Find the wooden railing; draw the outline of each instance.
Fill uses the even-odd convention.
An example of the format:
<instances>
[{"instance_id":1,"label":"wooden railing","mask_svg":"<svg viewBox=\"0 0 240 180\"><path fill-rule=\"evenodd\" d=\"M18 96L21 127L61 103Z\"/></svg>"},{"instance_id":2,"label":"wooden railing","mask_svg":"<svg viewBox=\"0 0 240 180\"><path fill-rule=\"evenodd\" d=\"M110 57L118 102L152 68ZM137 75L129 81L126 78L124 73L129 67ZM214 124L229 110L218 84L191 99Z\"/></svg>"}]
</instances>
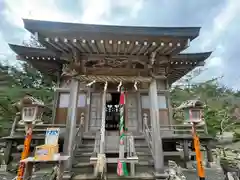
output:
<instances>
[{"instance_id":1,"label":"wooden railing","mask_svg":"<svg viewBox=\"0 0 240 180\"><path fill-rule=\"evenodd\" d=\"M192 125L190 124L185 124L181 125L161 125L160 128L161 137L163 138L170 137L168 138L179 137L188 137L186 138L191 137L192 127ZM143 129L144 135L148 145L149 149L150 150L153 157L156 156L153 154L155 154L153 150L154 150L154 146L153 142L152 131L151 127L148 124L148 116L145 112L143 115ZM196 126L197 128L196 130L197 132L200 136L201 138L201 135L205 135L207 134L205 126L201 125L203 126Z\"/></svg>"},{"instance_id":2,"label":"wooden railing","mask_svg":"<svg viewBox=\"0 0 240 180\"><path fill-rule=\"evenodd\" d=\"M127 159L132 160L138 160L137 154L135 148L134 136L130 133L128 133L126 137L126 142L127 140L126 144L127 152ZM130 161L130 168L131 176L134 176L135 174L135 163L134 161Z\"/></svg>"},{"instance_id":3,"label":"wooden railing","mask_svg":"<svg viewBox=\"0 0 240 180\"><path fill-rule=\"evenodd\" d=\"M75 152L78 148L82 143L83 134L84 130L84 124L85 118L84 113L81 113L80 122L79 126L76 133L75 138L73 149Z\"/></svg>"},{"instance_id":4,"label":"wooden railing","mask_svg":"<svg viewBox=\"0 0 240 180\"><path fill-rule=\"evenodd\" d=\"M151 129L149 127L147 123L148 121L148 117L146 113L144 113L143 116L143 125L144 133L146 140L148 144L148 146L150 150L153 157L154 157L153 149L152 145L153 147L153 142Z\"/></svg>"},{"instance_id":5,"label":"wooden railing","mask_svg":"<svg viewBox=\"0 0 240 180\"><path fill-rule=\"evenodd\" d=\"M191 135L192 129L192 125L190 124L183 124L179 125L161 125L160 127L160 131L163 135L164 132L169 132L174 135L174 134L177 135ZM199 135L206 134L207 134L206 129L205 131L205 126L201 125L203 126L196 126L196 130Z\"/></svg>"},{"instance_id":6,"label":"wooden railing","mask_svg":"<svg viewBox=\"0 0 240 180\"><path fill-rule=\"evenodd\" d=\"M97 158L99 153L100 153L100 131L97 131L95 137L94 149L92 154L90 158L90 162L92 163L96 163Z\"/></svg>"},{"instance_id":7,"label":"wooden railing","mask_svg":"<svg viewBox=\"0 0 240 180\"><path fill-rule=\"evenodd\" d=\"M94 151L92 152L96 153L96 157L99 152L100 154L100 132L98 132L100 131L96 132L95 141L94 147Z\"/></svg>"}]
</instances>

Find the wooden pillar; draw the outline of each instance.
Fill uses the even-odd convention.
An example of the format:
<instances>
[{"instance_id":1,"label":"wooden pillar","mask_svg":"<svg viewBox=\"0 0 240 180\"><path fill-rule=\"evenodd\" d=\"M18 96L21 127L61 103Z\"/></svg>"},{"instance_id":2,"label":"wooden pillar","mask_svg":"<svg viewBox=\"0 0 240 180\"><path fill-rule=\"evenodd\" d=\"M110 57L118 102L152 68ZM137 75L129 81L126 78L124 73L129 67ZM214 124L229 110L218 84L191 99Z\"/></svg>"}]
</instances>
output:
<instances>
[{"instance_id":1,"label":"wooden pillar","mask_svg":"<svg viewBox=\"0 0 240 180\"><path fill-rule=\"evenodd\" d=\"M75 142L76 130L77 109L78 93L79 85L79 81L75 79L71 79L70 90L69 106L68 111L67 117L66 130L64 140L64 154L65 154L71 157L66 161L65 166L65 170L70 171L71 171L72 166L73 154L73 146Z\"/></svg>"},{"instance_id":2,"label":"wooden pillar","mask_svg":"<svg viewBox=\"0 0 240 180\"><path fill-rule=\"evenodd\" d=\"M164 159L162 143L162 139L160 133L160 123L159 112L158 103L157 88L157 84L155 78L150 84L149 90L150 104L151 107L150 110L152 126L152 134L154 147L153 148L155 165L155 169L156 173L163 173L164 171Z\"/></svg>"},{"instance_id":3,"label":"wooden pillar","mask_svg":"<svg viewBox=\"0 0 240 180\"><path fill-rule=\"evenodd\" d=\"M106 81L104 88L104 90L102 96L102 116L100 135L101 136L100 141L100 154L104 154L105 152L105 130L106 114L106 110L105 112L106 106L106 93L107 87L108 85Z\"/></svg>"},{"instance_id":4,"label":"wooden pillar","mask_svg":"<svg viewBox=\"0 0 240 180\"><path fill-rule=\"evenodd\" d=\"M183 155L184 161L184 168L188 168L189 166L190 156L189 151L188 142L189 141L185 140L183 142L183 149L184 157Z\"/></svg>"},{"instance_id":5,"label":"wooden pillar","mask_svg":"<svg viewBox=\"0 0 240 180\"><path fill-rule=\"evenodd\" d=\"M137 107L138 115L137 113L138 123L138 132L143 132L143 121L141 109L141 96L139 90L137 93L137 104L138 102Z\"/></svg>"},{"instance_id":6,"label":"wooden pillar","mask_svg":"<svg viewBox=\"0 0 240 180\"><path fill-rule=\"evenodd\" d=\"M85 124L84 122L85 127L85 131L88 132L89 130L90 115L90 111L91 97L91 90L89 87L87 90L86 100L87 102L87 107L85 119Z\"/></svg>"},{"instance_id":7,"label":"wooden pillar","mask_svg":"<svg viewBox=\"0 0 240 180\"><path fill-rule=\"evenodd\" d=\"M169 91L170 88L170 86L167 81L166 86L168 91L166 96L167 100L168 116L170 126L171 125L173 125L173 114L171 100L170 93L170 89Z\"/></svg>"},{"instance_id":8,"label":"wooden pillar","mask_svg":"<svg viewBox=\"0 0 240 180\"><path fill-rule=\"evenodd\" d=\"M213 158L212 149L210 148L209 141L206 146L207 160L207 165L208 167L212 167L213 162L214 162Z\"/></svg>"},{"instance_id":9,"label":"wooden pillar","mask_svg":"<svg viewBox=\"0 0 240 180\"><path fill-rule=\"evenodd\" d=\"M4 159L5 163L7 166L7 170L9 170L11 161L12 161L11 158L12 152L13 146L12 148L13 144L13 140L7 140L6 142L6 146L4 150Z\"/></svg>"},{"instance_id":10,"label":"wooden pillar","mask_svg":"<svg viewBox=\"0 0 240 180\"><path fill-rule=\"evenodd\" d=\"M210 142L207 142L205 148L206 148L207 158L207 165L208 167L212 167L213 162L214 162L213 158L212 149L210 147ZM205 134L208 135L208 130L206 122L205 121L204 130Z\"/></svg>"}]
</instances>

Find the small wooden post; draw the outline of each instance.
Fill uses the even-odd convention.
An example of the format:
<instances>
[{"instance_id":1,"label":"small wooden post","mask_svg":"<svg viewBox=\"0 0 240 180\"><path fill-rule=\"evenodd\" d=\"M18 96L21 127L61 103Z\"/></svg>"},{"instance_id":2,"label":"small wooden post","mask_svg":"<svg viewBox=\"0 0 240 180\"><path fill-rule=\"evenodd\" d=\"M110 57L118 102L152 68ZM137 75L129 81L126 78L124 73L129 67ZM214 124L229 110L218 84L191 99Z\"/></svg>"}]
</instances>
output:
<instances>
[{"instance_id":1,"label":"small wooden post","mask_svg":"<svg viewBox=\"0 0 240 180\"><path fill-rule=\"evenodd\" d=\"M184 160L184 168L188 168L189 158L189 152L188 141L186 140L183 141L183 146Z\"/></svg>"},{"instance_id":2,"label":"small wooden post","mask_svg":"<svg viewBox=\"0 0 240 180\"><path fill-rule=\"evenodd\" d=\"M209 146L209 141L206 146L207 160L207 166L210 167L211 167L213 162L214 162L213 157L212 150Z\"/></svg>"},{"instance_id":3,"label":"small wooden post","mask_svg":"<svg viewBox=\"0 0 240 180\"><path fill-rule=\"evenodd\" d=\"M9 167L9 165L11 160L10 159L12 151L13 147L12 149L13 141L14 140L7 140L6 142L6 146L4 150L4 160L6 165L7 163L7 171Z\"/></svg>"}]
</instances>

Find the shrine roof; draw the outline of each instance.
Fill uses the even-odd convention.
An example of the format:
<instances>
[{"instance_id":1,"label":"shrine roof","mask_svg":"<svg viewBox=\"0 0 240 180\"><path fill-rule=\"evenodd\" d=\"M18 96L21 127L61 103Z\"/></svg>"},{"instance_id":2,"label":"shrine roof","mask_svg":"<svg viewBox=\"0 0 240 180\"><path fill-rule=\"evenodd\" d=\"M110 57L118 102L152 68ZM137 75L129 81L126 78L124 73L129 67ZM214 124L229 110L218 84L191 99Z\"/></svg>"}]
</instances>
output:
<instances>
[{"instance_id":1,"label":"shrine roof","mask_svg":"<svg viewBox=\"0 0 240 180\"><path fill-rule=\"evenodd\" d=\"M75 50L79 51L80 53L91 54L113 54L120 55L118 54L131 55L150 55L153 53L157 53L163 55L167 55L178 54L189 46L190 42L199 35L200 27L161 27L127 26L98 25L90 24L83 24L59 22L55 22L34 20L24 19L24 25L26 29L35 35L37 40L45 47L55 52L59 52L68 54Z\"/></svg>"},{"instance_id":2,"label":"shrine roof","mask_svg":"<svg viewBox=\"0 0 240 180\"><path fill-rule=\"evenodd\" d=\"M10 48L17 54L19 58L18 58L31 64L37 69L42 72L53 76L57 75L57 72L61 72L63 65L69 63L69 59L67 59L61 53L55 52L45 48L37 48L21 46L17 45L9 44ZM187 73L196 67L204 65L204 60L208 58L211 54L211 52L205 52L203 53L192 53L178 54L173 56L169 59L163 59L160 57L156 59L158 64L160 64L158 68L165 68L169 67L169 71L166 75L170 83L172 83L179 79ZM140 56L140 58L144 58L146 56ZM134 57L139 59L139 56ZM83 60L88 60L87 58Z\"/></svg>"},{"instance_id":3,"label":"shrine roof","mask_svg":"<svg viewBox=\"0 0 240 180\"><path fill-rule=\"evenodd\" d=\"M159 36L165 37L169 37L190 38L191 41L199 35L200 27L161 27L127 26L123 26L103 25L87 24L73 23L59 22L43 21L37 20L23 19L25 28L33 33L37 32L46 37L56 37L75 38L79 37L84 38L84 36L91 38L93 36L101 38L112 36L114 39L114 36L130 36L139 38L142 37L142 39L146 40L149 38L153 37L154 39Z\"/></svg>"}]
</instances>

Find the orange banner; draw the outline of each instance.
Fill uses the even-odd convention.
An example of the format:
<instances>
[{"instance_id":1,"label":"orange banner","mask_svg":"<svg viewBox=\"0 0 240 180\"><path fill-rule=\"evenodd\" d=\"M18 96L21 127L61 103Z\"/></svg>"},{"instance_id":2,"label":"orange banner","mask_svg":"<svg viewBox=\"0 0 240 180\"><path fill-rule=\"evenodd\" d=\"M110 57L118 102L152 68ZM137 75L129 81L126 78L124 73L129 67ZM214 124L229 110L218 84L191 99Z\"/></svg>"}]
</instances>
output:
<instances>
[{"instance_id":1,"label":"orange banner","mask_svg":"<svg viewBox=\"0 0 240 180\"><path fill-rule=\"evenodd\" d=\"M200 149L200 143L199 138L196 134L196 133L195 131L193 135L194 145L196 156L197 165L198 175L201 179L204 179L205 177L205 173L204 168L202 162L202 157Z\"/></svg>"},{"instance_id":2,"label":"orange banner","mask_svg":"<svg viewBox=\"0 0 240 180\"><path fill-rule=\"evenodd\" d=\"M24 143L24 147L23 151L21 155L21 160L26 159L28 157L30 149L30 146L32 138L32 126L29 126L28 129L28 131L27 131ZM21 161L18 169L17 180L22 180L23 178L24 173L25 169L25 163L21 163Z\"/></svg>"}]
</instances>

